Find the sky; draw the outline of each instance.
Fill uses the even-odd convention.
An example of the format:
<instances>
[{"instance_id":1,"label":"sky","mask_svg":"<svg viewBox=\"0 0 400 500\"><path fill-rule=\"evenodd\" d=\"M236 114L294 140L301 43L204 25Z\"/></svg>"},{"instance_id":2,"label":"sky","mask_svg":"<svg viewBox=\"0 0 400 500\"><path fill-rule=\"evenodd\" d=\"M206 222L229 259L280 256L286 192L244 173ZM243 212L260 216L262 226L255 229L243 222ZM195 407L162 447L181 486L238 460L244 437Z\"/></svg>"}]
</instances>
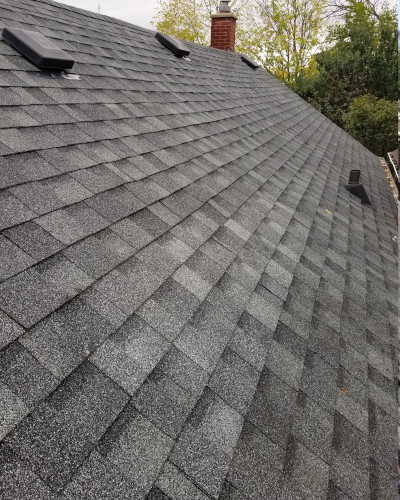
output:
<instances>
[{"instance_id":1,"label":"sky","mask_svg":"<svg viewBox=\"0 0 400 500\"><path fill-rule=\"evenodd\" d=\"M99 2L102 14L124 20L141 27L154 29L150 24L152 17L156 15L157 0L60 0L60 3L71 5L83 9L98 12Z\"/></svg>"},{"instance_id":2,"label":"sky","mask_svg":"<svg viewBox=\"0 0 400 500\"><path fill-rule=\"evenodd\" d=\"M62 3L88 10L98 12L99 5L102 14L124 20L141 27L154 29L150 23L156 13L158 0L56 0ZM396 0L388 0L389 5L394 7L396 4ZM400 10L400 0L398 0L399 8Z\"/></svg>"}]
</instances>

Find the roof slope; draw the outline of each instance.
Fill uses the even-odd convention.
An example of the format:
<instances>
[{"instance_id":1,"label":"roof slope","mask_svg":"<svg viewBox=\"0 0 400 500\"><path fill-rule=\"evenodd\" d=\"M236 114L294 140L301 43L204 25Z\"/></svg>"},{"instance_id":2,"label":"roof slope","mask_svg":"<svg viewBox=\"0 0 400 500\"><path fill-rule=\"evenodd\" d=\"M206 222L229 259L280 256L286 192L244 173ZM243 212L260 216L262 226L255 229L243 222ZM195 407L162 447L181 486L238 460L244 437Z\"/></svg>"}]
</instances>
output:
<instances>
[{"instance_id":1,"label":"roof slope","mask_svg":"<svg viewBox=\"0 0 400 500\"><path fill-rule=\"evenodd\" d=\"M43 0L0 0L0 24L38 30L76 57L80 81L40 78L37 70L4 43L0 42L0 439L0 497L8 500L91 499L207 500L390 499L396 495L397 342L394 202L378 159L265 71L252 71L237 55L191 45L191 61L177 59L154 39L154 33L122 22ZM351 168L359 168L374 208L364 206L343 188Z\"/></svg>"}]
</instances>

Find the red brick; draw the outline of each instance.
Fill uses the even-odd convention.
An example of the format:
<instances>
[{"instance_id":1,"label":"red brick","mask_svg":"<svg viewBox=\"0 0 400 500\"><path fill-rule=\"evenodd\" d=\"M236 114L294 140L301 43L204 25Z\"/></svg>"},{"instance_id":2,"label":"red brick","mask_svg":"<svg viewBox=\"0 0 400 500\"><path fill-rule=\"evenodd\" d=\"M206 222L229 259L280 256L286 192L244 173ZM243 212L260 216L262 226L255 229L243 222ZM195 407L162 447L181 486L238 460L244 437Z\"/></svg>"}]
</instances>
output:
<instances>
[{"instance_id":1,"label":"red brick","mask_svg":"<svg viewBox=\"0 0 400 500\"><path fill-rule=\"evenodd\" d=\"M211 39L211 46L220 49L230 51L234 51L236 23L236 20L231 17L224 18L212 18Z\"/></svg>"}]
</instances>

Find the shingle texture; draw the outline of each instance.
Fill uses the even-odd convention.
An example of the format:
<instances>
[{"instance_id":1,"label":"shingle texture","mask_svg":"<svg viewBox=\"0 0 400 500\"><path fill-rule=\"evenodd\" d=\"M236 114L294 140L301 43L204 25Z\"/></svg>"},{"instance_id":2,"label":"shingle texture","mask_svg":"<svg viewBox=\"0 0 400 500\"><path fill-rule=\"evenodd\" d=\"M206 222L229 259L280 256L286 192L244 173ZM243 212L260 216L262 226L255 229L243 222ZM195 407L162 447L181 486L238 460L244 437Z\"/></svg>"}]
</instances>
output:
<instances>
[{"instance_id":1,"label":"shingle texture","mask_svg":"<svg viewBox=\"0 0 400 500\"><path fill-rule=\"evenodd\" d=\"M190 60L178 59L154 38L154 33L123 22L45 0L0 0L0 25L40 31L75 58L79 80L42 78L38 70L2 41L0 47L0 497L9 500L272 500L395 499L397 471L397 296L394 204L380 160L261 68L252 71L236 54L190 44ZM365 206L343 188L353 168L359 168L373 207Z\"/></svg>"}]
</instances>

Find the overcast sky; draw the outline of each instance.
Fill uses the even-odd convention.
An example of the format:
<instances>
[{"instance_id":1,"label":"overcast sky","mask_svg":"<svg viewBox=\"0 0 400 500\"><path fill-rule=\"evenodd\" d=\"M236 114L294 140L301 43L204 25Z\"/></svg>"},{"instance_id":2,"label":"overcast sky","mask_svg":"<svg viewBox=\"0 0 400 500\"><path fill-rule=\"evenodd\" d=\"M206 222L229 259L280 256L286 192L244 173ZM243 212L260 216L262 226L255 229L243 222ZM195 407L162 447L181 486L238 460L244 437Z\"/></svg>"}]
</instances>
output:
<instances>
[{"instance_id":1,"label":"overcast sky","mask_svg":"<svg viewBox=\"0 0 400 500\"><path fill-rule=\"evenodd\" d=\"M100 4L101 13L113 17L127 21L138 26L154 29L150 23L152 19L156 14L157 0L56 0L62 3L88 10L98 12L99 4ZM396 4L396 0L388 0L389 4L394 7ZM399 1L399 9L400 7L400 0Z\"/></svg>"},{"instance_id":2,"label":"overcast sky","mask_svg":"<svg viewBox=\"0 0 400 500\"><path fill-rule=\"evenodd\" d=\"M101 13L113 17L127 21L138 26L155 29L151 26L150 22L156 13L157 0L59 0L61 3L71 5L86 10L98 12L98 7L100 2Z\"/></svg>"}]
</instances>

